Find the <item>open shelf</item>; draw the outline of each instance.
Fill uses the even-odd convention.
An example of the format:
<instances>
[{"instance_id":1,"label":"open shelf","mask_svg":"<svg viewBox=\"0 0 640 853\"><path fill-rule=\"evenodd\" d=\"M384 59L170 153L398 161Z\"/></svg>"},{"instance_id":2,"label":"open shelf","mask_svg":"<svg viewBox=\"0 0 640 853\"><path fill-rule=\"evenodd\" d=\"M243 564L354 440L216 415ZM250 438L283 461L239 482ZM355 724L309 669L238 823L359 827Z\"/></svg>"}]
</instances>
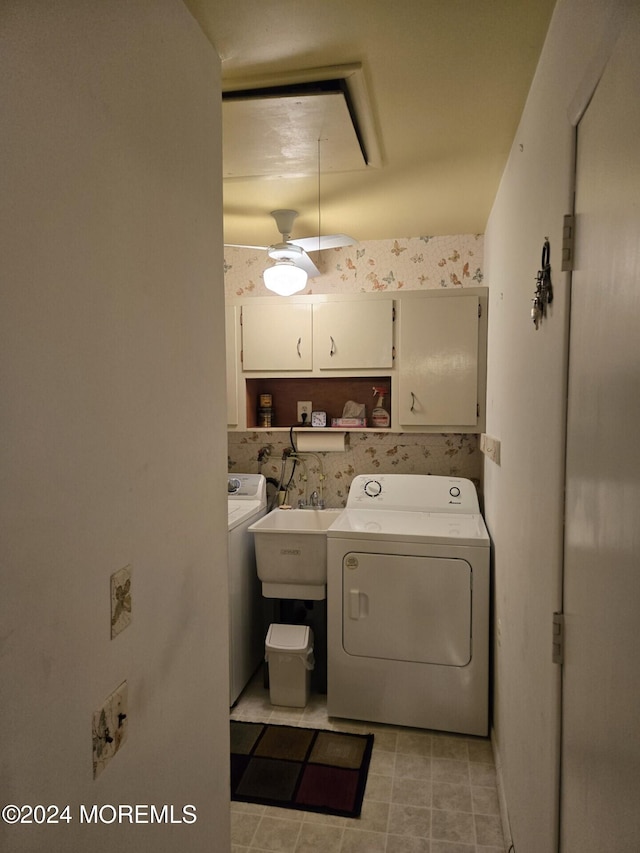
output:
<instances>
[{"instance_id":1,"label":"open shelf","mask_svg":"<svg viewBox=\"0 0 640 853\"><path fill-rule=\"evenodd\" d=\"M273 411L272 428L302 427L297 421L297 401L312 401L313 411L323 411L327 413L327 423L330 428L332 418L341 418L345 403L350 400L366 405L367 429L372 429L371 417L378 398L373 393L373 387L386 388L385 407L387 411L391 412L391 380L389 376L369 377L345 377L255 378L246 378L247 429L258 428L258 418L259 398L261 394L271 394L273 399ZM376 432L391 428L376 427ZM360 430L365 427L353 427Z\"/></svg>"}]
</instances>

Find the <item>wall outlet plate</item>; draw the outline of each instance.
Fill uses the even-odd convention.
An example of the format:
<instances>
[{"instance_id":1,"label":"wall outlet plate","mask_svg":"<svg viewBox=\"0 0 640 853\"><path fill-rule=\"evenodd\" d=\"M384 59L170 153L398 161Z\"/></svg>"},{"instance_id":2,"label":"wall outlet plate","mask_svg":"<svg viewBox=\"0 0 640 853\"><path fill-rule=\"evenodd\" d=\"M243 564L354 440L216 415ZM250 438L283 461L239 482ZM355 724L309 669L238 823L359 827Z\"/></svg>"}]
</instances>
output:
<instances>
[{"instance_id":1,"label":"wall outlet plate","mask_svg":"<svg viewBox=\"0 0 640 853\"><path fill-rule=\"evenodd\" d=\"M107 698L101 708L93 713L92 723L93 765L93 779L97 778L126 740L128 729L128 686L125 680Z\"/></svg>"},{"instance_id":2,"label":"wall outlet plate","mask_svg":"<svg viewBox=\"0 0 640 853\"><path fill-rule=\"evenodd\" d=\"M311 419L312 407L312 401L297 401L297 419L298 423L305 423L305 425L310 424ZM306 417L302 418L304 414Z\"/></svg>"},{"instance_id":3,"label":"wall outlet plate","mask_svg":"<svg viewBox=\"0 0 640 853\"><path fill-rule=\"evenodd\" d=\"M111 617L111 639L113 639L131 623L131 606L132 602L131 591L132 567L129 565L119 570L112 574L110 579Z\"/></svg>"}]
</instances>

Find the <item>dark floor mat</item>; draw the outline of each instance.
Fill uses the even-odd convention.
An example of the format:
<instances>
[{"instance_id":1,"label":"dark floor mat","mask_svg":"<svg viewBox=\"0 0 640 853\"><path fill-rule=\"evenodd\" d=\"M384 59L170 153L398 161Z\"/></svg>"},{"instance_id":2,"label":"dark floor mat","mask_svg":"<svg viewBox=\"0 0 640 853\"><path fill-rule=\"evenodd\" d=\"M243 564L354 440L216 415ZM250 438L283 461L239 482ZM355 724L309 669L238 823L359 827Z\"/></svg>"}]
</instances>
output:
<instances>
[{"instance_id":1,"label":"dark floor mat","mask_svg":"<svg viewBox=\"0 0 640 853\"><path fill-rule=\"evenodd\" d=\"M352 817L360 815L374 739L372 734L364 735L280 725L247 722L232 720L231 725L231 800Z\"/></svg>"}]
</instances>

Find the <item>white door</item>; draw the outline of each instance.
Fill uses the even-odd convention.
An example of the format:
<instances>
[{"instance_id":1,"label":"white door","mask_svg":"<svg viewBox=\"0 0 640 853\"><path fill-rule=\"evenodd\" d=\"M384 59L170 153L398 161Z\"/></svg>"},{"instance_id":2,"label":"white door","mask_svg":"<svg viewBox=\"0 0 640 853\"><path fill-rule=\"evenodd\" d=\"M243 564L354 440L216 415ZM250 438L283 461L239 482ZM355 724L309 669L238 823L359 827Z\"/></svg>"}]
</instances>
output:
<instances>
[{"instance_id":1,"label":"white door","mask_svg":"<svg viewBox=\"0 0 640 853\"><path fill-rule=\"evenodd\" d=\"M343 559L343 644L347 655L463 667L471 660L471 611L472 569L464 559L348 552Z\"/></svg>"},{"instance_id":2,"label":"white door","mask_svg":"<svg viewBox=\"0 0 640 853\"><path fill-rule=\"evenodd\" d=\"M244 371L295 371L312 370L312 304L290 303L278 301L273 304L255 303L248 302L242 305L242 363Z\"/></svg>"},{"instance_id":3,"label":"white door","mask_svg":"<svg viewBox=\"0 0 640 853\"><path fill-rule=\"evenodd\" d=\"M340 301L314 304L313 313L314 347L314 366L322 370L345 369L384 369L393 367L393 299L371 299L366 301Z\"/></svg>"},{"instance_id":4,"label":"white door","mask_svg":"<svg viewBox=\"0 0 640 853\"><path fill-rule=\"evenodd\" d=\"M640 14L637 7L619 40L578 129L576 217L577 251L572 284L569 384L564 599L566 634L563 699L560 850L565 853L636 853L640 848L640 49Z\"/></svg>"},{"instance_id":5,"label":"white door","mask_svg":"<svg viewBox=\"0 0 640 853\"><path fill-rule=\"evenodd\" d=\"M401 425L450 426L475 426L477 422L478 388L478 367L479 301L477 296L466 295L452 297L403 299L400 304L399 353L399 420Z\"/></svg>"}]
</instances>

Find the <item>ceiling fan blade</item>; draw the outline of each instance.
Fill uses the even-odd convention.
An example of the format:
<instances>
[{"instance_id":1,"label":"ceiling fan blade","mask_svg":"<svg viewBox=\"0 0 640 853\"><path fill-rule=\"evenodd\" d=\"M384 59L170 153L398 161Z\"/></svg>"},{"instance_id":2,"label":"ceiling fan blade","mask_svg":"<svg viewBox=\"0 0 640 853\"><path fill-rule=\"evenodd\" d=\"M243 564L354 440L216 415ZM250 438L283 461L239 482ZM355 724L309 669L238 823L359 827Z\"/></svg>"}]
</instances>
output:
<instances>
[{"instance_id":1,"label":"ceiling fan blade","mask_svg":"<svg viewBox=\"0 0 640 853\"><path fill-rule=\"evenodd\" d=\"M321 274L319 270L309 256L303 252L304 253L294 260L294 263L306 271L309 278L313 278Z\"/></svg>"},{"instance_id":2,"label":"ceiling fan blade","mask_svg":"<svg viewBox=\"0 0 640 853\"><path fill-rule=\"evenodd\" d=\"M338 248L356 244L358 241L348 235L342 234L335 234L318 237L310 237L290 240L288 241L298 246L306 251L316 251L334 248Z\"/></svg>"},{"instance_id":3,"label":"ceiling fan blade","mask_svg":"<svg viewBox=\"0 0 640 853\"><path fill-rule=\"evenodd\" d=\"M269 247L265 246L250 245L244 244L226 244L225 242L224 246L227 247L236 248L251 249L256 250L267 251Z\"/></svg>"}]
</instances>

